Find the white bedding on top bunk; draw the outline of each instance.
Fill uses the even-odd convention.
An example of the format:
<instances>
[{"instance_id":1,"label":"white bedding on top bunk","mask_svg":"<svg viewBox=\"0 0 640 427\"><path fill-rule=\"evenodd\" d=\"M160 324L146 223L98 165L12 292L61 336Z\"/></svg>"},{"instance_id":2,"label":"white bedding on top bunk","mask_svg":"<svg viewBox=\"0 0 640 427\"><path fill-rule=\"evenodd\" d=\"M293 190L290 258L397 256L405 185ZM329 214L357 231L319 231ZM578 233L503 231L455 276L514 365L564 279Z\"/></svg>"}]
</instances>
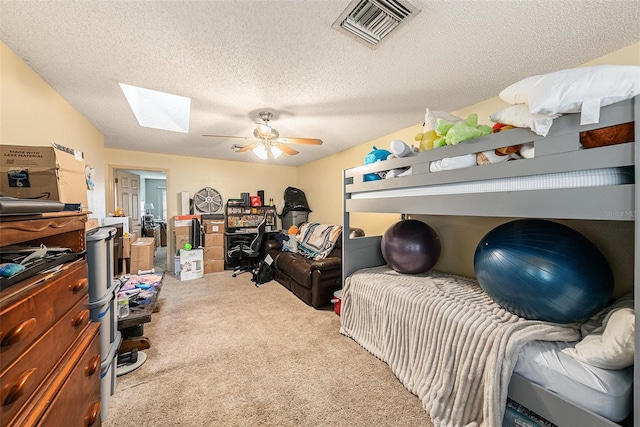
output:
<instances>
[{"instance_id":1,"label":"white bedding on top bunk","mask_svg":"<svg viewBox=\"0 0 640 427\"><path fill-rule=\"evenodd\" d=\"M405 387L420 398L435 426L496 426L501 424L505 408L509 381L519 350L525 343L535 340L571 341L580 338L576 328L551 323L523 319L503 309L489 298L475 281L461 277L442 274L434 271L422 274L410 275L400 274L384 266L357 271L345 280L341 310L341 333L351 338L375 356L386 362Z\"/></svg>"},{"instance_id":2,"label":"white bedding on top bunk","mask_svg":"<svg viewBox=\"0 0 640 427\"><path fill-rule=\"evenodd\" d=\"M631 410L633 390L633 367L620 370L611 370L594 367L580 362L561 352L562 349L575 346L575 342L571 343L556 341L533 341L523 346L518 355L518 360L513 372L541 386L562 396L569 401L616 422L624 420Z\"/></svg>"},{"instance_id":3,"label":"white bedding on top bunk","mask_svg":"<svg viewBox=\"0 0 640 427\"><path fill-rule=\"evenodd\" d=\"M441 184L393 189L356 192L351 194L351 199L364 199L435 195L517 191L591 187L629 184L634 182L632 169L624 167L605 168L564 172L525 176L520 176L445 184Z\"/></svg>"}]
</instances>

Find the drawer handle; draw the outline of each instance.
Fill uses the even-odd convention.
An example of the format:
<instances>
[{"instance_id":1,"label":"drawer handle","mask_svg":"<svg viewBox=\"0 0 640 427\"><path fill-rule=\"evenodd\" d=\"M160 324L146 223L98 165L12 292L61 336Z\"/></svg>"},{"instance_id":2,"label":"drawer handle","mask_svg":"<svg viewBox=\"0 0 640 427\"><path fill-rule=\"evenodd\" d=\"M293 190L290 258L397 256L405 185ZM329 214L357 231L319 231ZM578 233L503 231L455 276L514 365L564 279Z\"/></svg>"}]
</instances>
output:
<instances>
[{"instance_id":1,"label":"drawer handle","mask_svg":"<svg viewBox=\"0 0 640 427\"><path fill-rule=\"evenodd\" d=\"M91 376L97 372L101 362L101 355L99 354L92 359L85 369L87 377Z\"/></svg>"},{"instance_id":2,"label":"drawer handle","mask_svg":"<svg viewBox=\"0 0 640 427\"><path fill-rule=\"evenodd\" d=\"M33 368L28 370L21 374L17 381L13 383L10 387L7 387L6 397L3 400L3 406L5 406L15 402L19 397L21 397L24 391L25 385L33 373L35 373L37 369Z\"/></svg>"},{"instance_id":3,"label":"drawer handle","mask_svg":"<svg viewBox=\"0 0 640 427\"><path fill-rule=\"evenodd\" d=\"M7 347L16 343L22 340L35 328L36 324L36 318L31 318L24 321L9 330L0 343L0 347Z\"/></svg>"},{"instance_id":4,"label":"drawer handle","mask_svg":"<svg viewBox=\"0 0 640 427\"><path fill-rule=\"evenodd\" d=\"M98 419L98 417L100 413L101 402L100 401L96 401L89 407L89 411L85 417L85 427L89 427L95 424Z\"/></svg>"},{"instance_id":5,"label":"drawer handle","mask_svg":"<svg viewBox=\"0 0 640 427\"><path fill-rule=\"evenodd\" d=\"M83 310L78 316L73 318L71 322L73 327L76 328L83 325L87 320L89 316L89 311L87 310Z\"/></svg>"},{"instance_id":6,"label":"drawer handle","mask_svg":"<svg viewBox=\"0 0 640 427\"><path fill-rule=\"evenodd\" d=\"M69 287L72 293L76 294L88 286L88 280L87 278L83 278L79 280L74 284L71 284Z\"/></svg>"}]
</instances>

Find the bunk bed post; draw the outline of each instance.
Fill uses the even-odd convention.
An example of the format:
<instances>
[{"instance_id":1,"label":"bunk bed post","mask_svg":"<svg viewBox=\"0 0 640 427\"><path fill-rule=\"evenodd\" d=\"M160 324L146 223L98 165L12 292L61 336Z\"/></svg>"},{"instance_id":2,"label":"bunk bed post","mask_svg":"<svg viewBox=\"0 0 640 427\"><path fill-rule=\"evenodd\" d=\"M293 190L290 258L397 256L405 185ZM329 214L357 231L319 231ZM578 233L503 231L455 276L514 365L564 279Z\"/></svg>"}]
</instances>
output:
<instances>
[{"instance_id":1,"label":"bunk bed post","mask_svg":"<svg viewBox=\"0 0 640 427\"><path fill-rule=\"evenodd\" d=\"M640 341L640 330L638 326L640 318L640 313L638 309L640 308L640 222L639 218L640 212L640 186L637 179L640 175L640 96L634 97L634 120L635 124L634 163L635 178L634 209L633 215L634 221L634 288L635 330L635 348L634 371L634 415L634 426L640 425L640 393L640 353L637 349Z\"/></svg>"},{"instance_id":2,"label":"bunk bed post","mask_svg":"<svg viewBox=\"0 0 640 427\"><path fill-rule=\"evenodd\" d=\"M341 281L343 288L350 270L347 265L351 256L347 256L351 252L349 231L350 229L350 219L346 201L349 196L346 189L348 182L346 168L343 172L342 182L343 208L343 221L342 244L342 264Z\"/></svg>"},{"instance_id":3,"label":"bunk bed post","mask_svg":"<svg viewBox=\"0 0 640 427\"><path fill-rule=\"evenodd\" d=\"M350 218L348 202L351 198L351 194L347 189L347 185L353 183L354 178L347 175L347 170L343 170L343 223L342 242L343 246L342 255L342 285L344 286L347 277L356 271L360 269L379 266L386 264L381 251L381 242L382 236L368 236L364 237L350 238Z\"/></svg>"}]
</instances>

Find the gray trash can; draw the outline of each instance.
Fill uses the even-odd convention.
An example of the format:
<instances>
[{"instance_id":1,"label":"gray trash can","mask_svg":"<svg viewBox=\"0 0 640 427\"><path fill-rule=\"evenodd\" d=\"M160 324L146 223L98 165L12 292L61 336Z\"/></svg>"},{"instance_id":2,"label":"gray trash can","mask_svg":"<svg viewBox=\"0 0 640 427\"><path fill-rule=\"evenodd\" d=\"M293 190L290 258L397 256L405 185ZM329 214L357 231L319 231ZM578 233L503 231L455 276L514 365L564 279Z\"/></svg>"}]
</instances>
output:
<instances>
[{"instance_id":1,"label":"gray trash can","mask_svg":"<svg viewBox=\"0 0 640 427\"><path fill-rule=\"evenodd\" d=\"M307 222L309 211L297 211L293 210L295 211L290 211L285 214L281 217L282 225L282 230L287 230L293 225L299 226L302 223Z\"/></svg>"}]
</instances>

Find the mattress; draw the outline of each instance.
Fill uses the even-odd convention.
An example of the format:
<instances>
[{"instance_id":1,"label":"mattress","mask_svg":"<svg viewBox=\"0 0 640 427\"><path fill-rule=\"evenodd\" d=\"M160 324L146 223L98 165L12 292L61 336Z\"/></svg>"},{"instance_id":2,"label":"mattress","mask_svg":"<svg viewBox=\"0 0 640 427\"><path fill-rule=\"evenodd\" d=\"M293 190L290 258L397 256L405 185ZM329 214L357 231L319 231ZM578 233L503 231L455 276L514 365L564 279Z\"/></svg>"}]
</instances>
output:
<instances>
[{"instance_id":1,"label":"mattress","mask_svg":"<svg viewBox=\"0 0 640 427\"><path fill-rule=\"evenodd\" d=\"M538 340L570 341L579 339L578 330L569 326L520 318L502 308L488 297L475 280L445 274L432 270L426 273L411 275L397 273L386 266L358 270L345 280L341 305L341 333L349 337L378 358L386 363L404 386L419 397L436 426L465 425L498 426L503 419L510 375L516 363L519 349L527 342Z\"/></svg>"},{"instance_id":2,"label":"mattress","mask_svg":"<svg viewBox=\"0 0 640 427\"><path fill-rule=\"evenodd\" d=\"M580 362L561 352L563 348L572 347L576 344L556 341L533 341L524 345L520 351L514 372L535 383L562 396L567 400L577 405L590 410L606 418L617 422L625 419L632 407L633 384L633 367L621 370L610 370L594 367Z\"/></svg>"},{"instance_id":3,"label":"mattress","mask_svg":"<svg viewBox=\"0 0 640 427\"><path fill-rule=\"evenodd\" d=\"M538 175L520 176L454 183L430 185L396 189L365 191L351 194L351 199L364 199L418 196L496 192L540 190L592 187L628 184L634 183L633 167L615 167L543 174Z\"/></svg>"}]
</instances>

